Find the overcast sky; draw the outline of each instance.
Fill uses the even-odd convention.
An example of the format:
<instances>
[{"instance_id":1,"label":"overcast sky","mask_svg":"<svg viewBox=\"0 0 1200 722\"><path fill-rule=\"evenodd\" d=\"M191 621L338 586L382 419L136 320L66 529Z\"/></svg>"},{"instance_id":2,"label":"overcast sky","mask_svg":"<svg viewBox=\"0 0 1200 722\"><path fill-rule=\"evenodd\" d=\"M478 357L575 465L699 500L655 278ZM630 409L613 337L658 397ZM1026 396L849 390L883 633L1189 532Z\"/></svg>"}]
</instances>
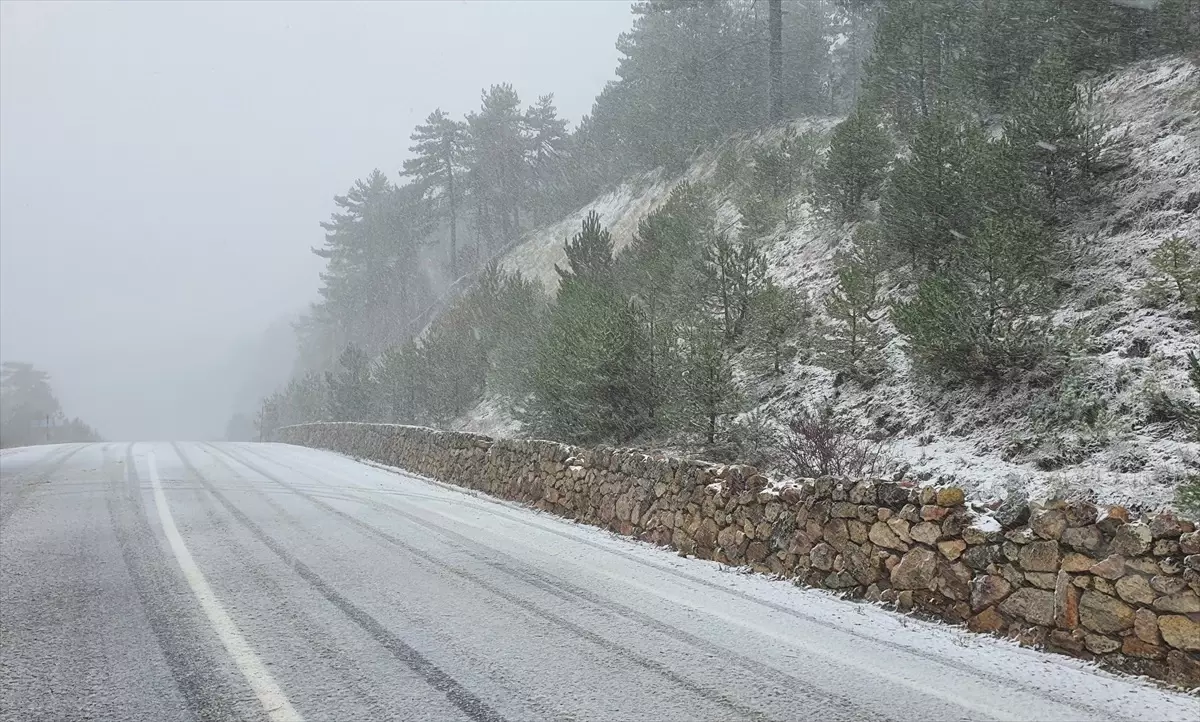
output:
<instances>
[{"instance_id":1,"label":"overcast sky","mask_svg":"<svg viewBox=\"0 0 1200 722\"><path fill-rule=\"evenodd\" d=\"M331 197L377 166L395 180L414 126L437 106L457 115L478 107L480 91L491 83L512 82L525 102L552 91L562 114L576 123L616 68L616 36L630 25L629 3L594 0L515 2L228 2L22 3L0 2L0 357L32 362L49 370L68 414L82 416L110 439L199 438L221 433L228 410L214 375L237 344L314 298L320 261L308 251L323 241L318 223L333 211Z\"/></svg>"}]
</instances>

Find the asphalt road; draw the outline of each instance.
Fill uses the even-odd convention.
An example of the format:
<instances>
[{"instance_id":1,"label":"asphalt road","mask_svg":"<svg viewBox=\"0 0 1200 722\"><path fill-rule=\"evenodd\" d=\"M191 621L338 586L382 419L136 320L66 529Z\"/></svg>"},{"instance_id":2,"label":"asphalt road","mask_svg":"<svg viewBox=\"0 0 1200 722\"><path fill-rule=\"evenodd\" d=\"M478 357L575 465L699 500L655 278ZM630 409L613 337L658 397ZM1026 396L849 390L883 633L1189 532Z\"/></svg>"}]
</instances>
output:
<instances>
[{"instance_id":1,"label":"asphalt road","mask_svg":"<svg viewBox=\"0 0 1200 722\"><path fill-rule=\"evenodd\" d=\"M1200 700L1135 680L1106 674L1079 663L778 582L730 571L511 505L324 452L284 445L139 443L56 446L9 450L0 455L0 719L5 720L570 720L703 720L1200 719Z\"/></svg>"}]
</instances>

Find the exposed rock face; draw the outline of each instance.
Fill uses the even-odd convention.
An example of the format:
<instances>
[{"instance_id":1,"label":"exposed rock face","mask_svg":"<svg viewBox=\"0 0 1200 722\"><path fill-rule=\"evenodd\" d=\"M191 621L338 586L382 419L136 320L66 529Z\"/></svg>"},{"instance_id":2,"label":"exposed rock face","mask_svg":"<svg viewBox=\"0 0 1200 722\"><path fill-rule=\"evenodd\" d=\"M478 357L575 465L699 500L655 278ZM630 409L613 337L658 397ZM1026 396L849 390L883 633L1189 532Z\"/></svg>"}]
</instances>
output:
<instances>
[{"instance_id":1,"label":"exposed rock face","mask_svg":"<svg viewBox=\"0 0 1200 722\"><path fill-rule=\"evenodd\" d=\"M1096 564L1096 560L1081 554L1072 552L1065 555L1061 563L1060 567L1062 571L1074 573L1088 571L1092 566Z\"/></svg>"},{"instance_id":2,"label":"exposed rock face","mask_svg":"<svg viewBox=\"0 0 1200 722\"><path fill-rule=\"evenodd\" d=\"M849 595L877 599L967 625L973 631L1005 634L1066 653L1095 655L1108 664L1158 676L1184 686L1200 687L1200 534L1191 522L1165 514L1138 519L1120 506L1101 512L1086 502L1015 506L983 523L965 506L961 489L911 489L889 482L810 479L774 490L754 467L716 464L610 448L584 449L546 441L498 439L420 427L328 422L283 428L277 440L338 451L373 460L656 543L702 558L743 565Z\"/></svg>"},{"instance_id":3,"label":"exposed rock face","mask_svg":"<svg viewBox=\"0 0 1200 722\"><path fill-rule=\"evenodd\" d=\"M1117 555L1113 555L1094 565L1090 569L1091 574L1107 580L1114 580L1118 579L1126 573L1126 560L1121 556Z\"/></svg>"},{"instance_id":4,"label":"exposed rock face","mask_svg":"<svg viewBox=\"0 0 1200 722\"><path fill-rule=\"evenodd\" d=\"M1097 526L1084 526L1065 530L1061 536L1061 541L1066 545L1082 553L1094 555L1101 549L1104 543L1104 535Z\"/></svg>"},{"instance_id":5,"label":"exposed rock face","mask_svg":"<svg viewBox=\"0 0 1200 722\"><path fill-rule=\"evenodd\" d=\"M951 507L958 506L964 503L965 497L964 493L961 488L953 487L946 487L938 490L936 494L936 501L939 506L946 507Z\"/></svg>"}]
</instances>

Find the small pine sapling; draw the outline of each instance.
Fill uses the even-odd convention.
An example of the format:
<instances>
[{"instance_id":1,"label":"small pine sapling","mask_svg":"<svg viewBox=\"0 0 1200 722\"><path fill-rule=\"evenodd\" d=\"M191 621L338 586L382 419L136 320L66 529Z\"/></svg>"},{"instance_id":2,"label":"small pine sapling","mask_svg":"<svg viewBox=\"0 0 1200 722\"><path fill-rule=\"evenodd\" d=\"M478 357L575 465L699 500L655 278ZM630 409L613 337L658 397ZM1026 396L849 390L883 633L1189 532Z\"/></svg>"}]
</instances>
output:
<instances>
[{"instance_id":1,"label":"small pine sapling","mask_svg":"<svg viewBox=\"0 0 1200 722\"><path fill-rule=\"evenodd\" d=\"M884 340L878 325L885 313L880 291L885 259L877 228L872 224L864 224L856 231L853 251L839 255L837 262L837 283L824 299L824 308L828 319L819 332L822 348L820 357L822 365L867 382L878 377L885 368L883 353Z\"/></svg>"},{"instance_id":2,"label":"small pine sapling","mask_svg":"<svg viewBox=\"0 0 1200 722\"><path fill-rule=\"evenodd\" d=\"M1178 301L1182 303L1192 317L1200 322L1200 254L1180 235L1167 240L1151 255L1150 263L1155 275L1143 287L1141 295L1144 302L1153 307L1162 307Z\"/></svg>"}]
</instances>

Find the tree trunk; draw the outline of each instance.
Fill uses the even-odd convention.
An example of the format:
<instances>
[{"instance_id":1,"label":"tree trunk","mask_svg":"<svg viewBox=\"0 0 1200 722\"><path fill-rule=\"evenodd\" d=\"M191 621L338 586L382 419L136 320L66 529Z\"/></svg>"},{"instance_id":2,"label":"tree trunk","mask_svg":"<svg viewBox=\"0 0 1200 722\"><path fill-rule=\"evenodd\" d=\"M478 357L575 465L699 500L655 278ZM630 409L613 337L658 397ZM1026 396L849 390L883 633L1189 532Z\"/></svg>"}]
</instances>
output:
<instances>
[{"instance_id":1,"label":"tree trunk","mask_svg":"<svg viewBox=\"0 0 1200 722\"><path fill-rule=\"evenodd\" d=\"M456 226L457 206L451 150L448 145L445 152L445 158L447 177L447 193L449 198L450 212L450 273L452 282L458 278L457 260L457 237Z\"/></svg>"},{"instance_id":2,"label":"tree trunk","mask_svg":"<svg viewBox=\"0 0 1200 722\"><path fill-rule=\"evenodd\" d=\"M769 84L768 88L769 102L769 118L771 123L777 123L782 120L784 114L783 95L783 60L782 37L782 0L769 0Z\"/></svg>"}]
</instances>

